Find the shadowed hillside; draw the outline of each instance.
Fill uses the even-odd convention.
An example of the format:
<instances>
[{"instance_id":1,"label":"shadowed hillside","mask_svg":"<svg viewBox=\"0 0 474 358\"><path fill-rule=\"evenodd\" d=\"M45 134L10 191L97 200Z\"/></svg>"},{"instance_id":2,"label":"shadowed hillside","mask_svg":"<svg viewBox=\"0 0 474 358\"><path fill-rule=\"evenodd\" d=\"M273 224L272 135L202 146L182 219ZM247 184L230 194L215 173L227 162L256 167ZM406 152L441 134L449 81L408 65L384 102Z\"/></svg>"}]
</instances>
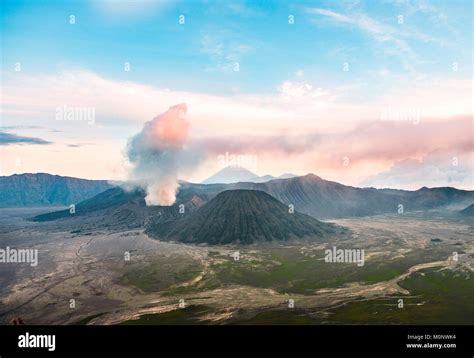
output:
<instances>
[{"instance_id":1,"label":"shadowed hillside","mask_svg":"<svg viewBox=\"0 0 474 358\"><path fill-rule=\"evenodd\" d=\"M474 203L472 204L460 211L460 214L464 216L473 217L474 217Z\"/></svg>"},{"instance_id":2,"label":"shadowed hillside","mask_svg":"<svg viewBox=\"0 0 474 358\"><path fill-rule=\"evenodd\" d=\"M458 206L462 207L474 201L474 192L447 187L443 188L422 188L416 191L351 187L335 182L325 180L313 174L287 179L274 180L264 183L251 183L247 182L231 184L233 188L260 190L264 191L286 204L293 204L296 210L318 218L334 218L368 216L389 213L397 213L398 205L403 205L404 211L425 210L448 206Z\"/></svg>"},{"instance_id":3,"label":"shadowed hillside","mask_svg":"<svg viewBox=\"0 0 474 358\"><path fill-rule=\"evenodd\" d=\"M148 226L147 232L150 236L164 240L171 240L189 243L228 244L249 244L261 241L282 241L296 238L309 237L319 237L329 234L334 234L343 230L331 224L323 223L311 217L297 212L289 213L289 208L271 196L261 191L247 190L231 190L220 193L213 199L190 215L174 221Z\"/></svg>"},{"instance_id":4,"label":"shadowed hillside","mask_svg":"<svg viewBox=\"0 0 474 358\"><path fill-rule=\"evenodd\" d=\"M0 207L26 207L55 206L75 204L92 197L114 186L104 180L90 180L67 177L42 173L32 174L31 173L0 177Z\"/></svg>"}]
</instances>

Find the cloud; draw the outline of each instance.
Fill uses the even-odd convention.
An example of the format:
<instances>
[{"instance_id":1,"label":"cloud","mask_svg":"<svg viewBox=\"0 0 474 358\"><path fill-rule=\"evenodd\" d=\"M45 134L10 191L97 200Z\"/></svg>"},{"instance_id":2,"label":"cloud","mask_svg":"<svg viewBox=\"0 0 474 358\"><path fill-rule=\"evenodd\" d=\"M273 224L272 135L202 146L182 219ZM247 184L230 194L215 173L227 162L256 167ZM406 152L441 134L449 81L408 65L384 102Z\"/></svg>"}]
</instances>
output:
<instances>
[{"instance_id":1,"label":"cloud","mask_svg":"<svg viewBox=\"0 0 474 358\"><path fill-rule=\"evenodd\" d=\"M379 121L362 123L352 130L336 136L344 144L350 154L352 162L373 160L396 161L411 157L420 157L432 152L443 148L465 152L473 151L472 126L472 119L469 115L464 117L452 118L441 121L422 121L418 124L407 121Z\"/></svg>"},{"instance_id":2,"label":"cloud","mask_svg":"<svg viewBox=\"0 0 474 358\"><path fill-rule=\"evenodd\" d=\"M215 71L227 72L236 71L236 64L238 64L238 70L240 70L240 63L244 57L253 51L253 49L250 45L246 44L241 41L233 41L223 40L224 32L221 31L216 33L203 35L201 41L201 51L208 56L212 62L205 70L210 72Z\"/></svg>"},{"instance_id":3,"label":"cloud","mask_svg":"<svg viewBox=\"0 0 474 358\"><path fill-rule=\"evenodd\" d=\"M433 152L445 153L450 158L454 156L466 158L474 155L474 145L472 137L472 119L468 116L457 118L451 118L441 121L424 120L417 124L407 121L397 121L379 120L362 122L353 128L330 133L318 131L316 128L303 134L293 135L288 133L277 136L253 136L237 137L233 136L200 138L201 144L210 158L215 158L227 152L234 154L248 154L258 158L258 174L271 174L275 175L288 170L302 174L313 172L325 178L351 185L357 185L364 179L389 170L395 163L403 161L408 158L419 160ZM424 172L420 170L420 175L417 179L415 173L411 178L413 185L406 181L388 181L392 187L410 189L423 181ZM208 170L217 169L217 160L208 162ZM465 166L473 173L474 167L472 162L465 161ZM467 188L467 182L451 181ZM448 176L441 176L438 183L442 182ZM369 183L384 185L380 181ZM343 164L347 158L348 165Z\"/></svg>"},{"instance_id":4,"label":"cloud","mask_svg":"<svg viewBox=\"0 0 474 358\"><path fill-rule=\"evenodd\" d=\"M43 145L52 144L52 142L44 140L45 139L31 137L21 136L15 134L3 132L0 132L0 146L4 146L17 144L24 145Z\"/></svg>"},{"instance_id":5,"label":"cloud","mask_svg":"<svg viewBox=\"0 0 474 358\"><path fill-rule=\"evenodd\" d=\"M376 20L362 12L352 12L346 15L330 10L318 8L309 8L305 11L310 14L322 16L331 20L337 24L341 24L351 26L367 34L378 43L384 45L384 54L392 56L397 56L405 69L413 73L416 71L412 64L419 64L423 62L419 55L415 52L405 39L415 39L424 42L436 43L440 45L446 46L449 42L439 39L433 37L416 30L405 25L399 29Z\"/></svg>"},{"instance_id":6,"label":"cloud","mask_svg":"<svg viewBox=\"0 0 474 358\"><path fill-rule=\"evenodd\" d=\"M419 61L418 57L409 45L402 39L395 37L395 30L391 27L381 23L362 13L357 13L349 15L350 16L342 14L329 10L316 8L307 9L307 13L326 17L337 23L348 25L356 28L371 36L375 40L379 43L388 43L384 51L388 54L398 56L405 69L415 73L412 63Z\"/></svg>"},{"instance_id":7,"label":"cloud","mask_svg":"<svg viewBox=\"0 0 474 358\"><path fill-rule=\"evenodd\" d=\"M272 134L307 132L308 128L317 127L319 131L347 129L359 121L378 119L382 108L390 107L418 108L429 118L444 118L472 113L472 81L435 78L423 81L408 81L401 82L374 100L368 101L347 102L338 98L348 90L335 88L326 89L301 79L284 81L277 86L274 91L266 94L252 94L227 96L196 93L146 85L127 81L110 80L90 72L69 71L50 76L32 76L16 75L11 78L6 78L2 86L2 109L5 125L12 124L22 121L63 130L71 130L86 137L100 125L111 127L136 126L153 113L163 112L176 103L186 103L189 109L188 118L195 129L195 135L205 135L209 133L240 135ZM56 121L56 108L64 105L95 108L95 126L75 121ZM18 109L26 108L32 113L24 114L13 113ZM351 96L357 95L357 89L350 88ZM312 97L318 100L304 100Z\"/></svg>"},{"instance_id":8,"label":"cloud","mask_svg":"<svg viewBox=\"0 0 474 358\"><path fill-rule=\"evenodd\" d=\"M319 97L328 95L328 92L319 87L315 88L310 84L306 82L302 81L295 82L293 81L284 81L278 88L279 91L283 98L287 100L291 100L297 98L303 100L313 100Z\"/></svg>"},{"instance_id":9,"label":"cloud","mask_svg":"<svg viewBox=\"0 0 474 358\"><path fill-rule=\"evenodd\" d=\"M304 121L311 121L312 125L319 122L318 118L327 117L318 124L322 127L336 123L327 121L328 117L338 116L344 119L350 113L355 114L356 110L343 104L330 104L334 97L322 96L316 101L305 101L294 93L283 101L282 93L277 89L265 95L253 94L226 96L196 93L146 85L134 82L109 80L91 72L69 71L52 76L29 76L17 75L3 84L3 113L11 122L26 121L60 129L64 131L71 130L86 137L93 131L97 131L100 125L111 127L135 126L150 117L150 113L158 113L166 111L172 105L182 102L186 103L190 109L188 117L196 129L196 135L205 135L206 132L239 135L267 133L270 125L272 131L285 132L289 127L304 130ZM64 105L91 108L95 109L95 125L79 122L55 120L56 109ZM307 92L309 87L321 95L321 90L306 81L304 85ZM299 81L283 87L289 90L301 85ZM28 113L18 114L16 110L28 108ZM300 119L298 126L294 126L294 118ZM330 106L331 110L326 111L325 105Z\"/></svg>"},{"instance_id":10,"label":"cloud","mask_svg":"<svg viewBox=\"0 0 474 358\"><path fill-rule=\"evenodd\" d=\"M357 28L373 36L377 40L382 42L392 40L392 36L395 31L392 27L388 26L377 21L373 19L367 15L362 13L357 13L349 15L346 15L329 10L317 8L311 8L307 9L307 13L312 14L321 15L327 17L331 19L337 23L341 23L355 26Z\"/></svg>"},{"instance_id":11,"label":"cloud","mask_svg":"<svg viewBox=\"0 0 474 358\"><path fill-rule=\"evenodd\" d=\"M66 146L72 148L76 148L83 147L87 145L96 145L93 143L72 143L70 144L66 144Z\"/></svg>"},{"instance_id":12,"label":"cloud","mask_svg":"<svg viewBox=\"0 0 474 358\"><path fill-rule=\"evenodd\" d=\"M220 137L204 137L196 141L200 147L206 148L206 153L214 155L221 154L226 152L241 153L248 152L258 154L270 153L289 154L298 154L310 152L320 144L324 136L316 131L305 135L279 135L255 136L251 135L243 137L228 136Z\"/></svg>"},{"instance_id":13,"label":"cloud","mask_svg":"<svg viewBox=\"0 0 474 358\"><path fill-rule=\"evenodd\" d=\"M0 126L0 129L6 130L19 129L42 129L44 128L39 126L35 126L17 125L13 125L9 126Z\"/></svg>"},{"instance_id":14,"label":"cloud","mask_svg":"<svg viewBox=\"0 0 474 358\"><path fill-rule=\"evenodd\" d=\"M472 153L461 153L453 151L438 150L427 155L420 159L416 159L410 158L395 162L393 166L388 170L363 180L359 185L381 188L393 188L418 189L424 186L431 187L451 186L461 188L472 189L474 185L474 177L473 170L474 166Z\"/></svg>"},{"instance_id":15,"label":"cloud","mask_svg":"<svg viewBox=\"0 0 474 358\"><path fill-rule=\"evenodd\" d=\"M177 190L179 186L178 181L179 177L198 164L198 159L196 150L191 151L186 147L189 131L189 123L184 117L187 111L186 104L182 103L171 107L164 113L145 123L142 130L129 140L126 151L128 159L132 165L131 179L139 182L145 187L147 192L146 201L147 205L160 205L169 206L175 202Z\"/></svg>"},{"instance_id":16,"label":"cloud","mask_svg":"<svg viewBox=\"0 0 474 358\"><path fill-rule=\"evenodd\" d=\"M408 15L412 15L418 13L424 13L429 14L432 20L436 23L446 24L448 19L447 15L438 8L426 0L385 0L385 1L393 4L403 9Z\"/></svg>"},{"instance_id":17,"label":"cloud","mask_svg":"<svg viewBox=\"0 0 474 358\"><path fill-rule=\"evenodd\" d=\"M457 150L472 141L472 81L437 78L418 82L406 80L374 99L348 102L337 88L324 88L300 77L282 81L271 93L224 96L189 92L157 87L126 81L111 80L89 72L63 72L54 76L37 76L17 74L13 79L7 79L2 86L2 108L8 125L19 123L59 127L64 133L53 142L80 143L93 142L107 148L107 153L97 156L97 146L84 146L80 149L57 146L58 154L48 161L51 154L37 148L26 153L13 152L14 146L4 146L4 156L10 164L5 170L15 171L15 156L27 157L34 169L42 166L58 173L66 167L64 174L81 176L84 171L90 171L90 176L114 178L108 173L125 173L120 155L128 137L142 130L144 121L157 113L164 113L177 103L187 103L186 119L192 129L182 150L196 152L197 158L189 159L187 155L178 158L200 163L197 168L190 163L178 171L179 179L200 181L217 170L215 156L229 152L236 154L252 153L258 156L259 174L279 174L288 171L304 174L311 171L330 179L355 185L363 178L388 170L395 162L410 158L419 160L429 152L442 148ZM55 108L64 104L95 108L96 120L103 128L78 122L54 121ZM420 111L419 125L409 121L401 121L398 115L381 121L381 112L391 108L391 113ZM342 159L349 156L350 164L347 168L341 168ZM15 114L8 111L25 108L31 113ZM76 163L81 162L81 166L69 164L72 150ZM350 88L351 94L357 95L358 88ZM97 169L91 169L91 157L96 164Z\"/></svg>"},{"instance_id":18,"label":"cloud","mask_svg":"<svg viewBox=\"0 0 474 358\"><path fill-rule=\"evenodd\" d=\"M448 148L463 153L473 151L472 126L472 118L467 116L438 121L423 121L416 123L404 120L378 120L361 122L353 128L330 133L319 131L315 128L303 134L293 135L288 133L280 135L270 135L263 136L251 135L243 137L228 136L222 137L206 137L198 140L212 153L219 153L227 151L237 152L246 150L260 154L265 152L287 154L301 154L318 152L318 158L327 158L327 166L331 162L338 166L342 156L350 156L352 163L376 160L383 160L387 162L398 161L411 156L419 157L441 148Z\"/></svg>"}]
</instances>

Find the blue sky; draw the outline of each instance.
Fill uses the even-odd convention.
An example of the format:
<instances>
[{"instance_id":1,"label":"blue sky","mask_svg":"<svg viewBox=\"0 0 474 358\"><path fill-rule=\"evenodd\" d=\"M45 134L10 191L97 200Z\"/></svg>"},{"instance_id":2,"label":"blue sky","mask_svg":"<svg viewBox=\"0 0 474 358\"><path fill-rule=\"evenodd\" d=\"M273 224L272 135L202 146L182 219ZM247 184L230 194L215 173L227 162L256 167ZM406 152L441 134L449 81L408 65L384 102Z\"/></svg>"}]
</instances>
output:
<instances>
[{"instance_id":1,"label":"blue sky","mask_svg":"<svg viewBox=\"0 0 474 358\"><path fill-rule=\"evenodd\" d=\"M0 16L2 100L0 150L2 155L2 173L45 171L59 174L95 178L124 179L129 171L123 152L129 138L142 129L143 124L177 104L186 103L192 143L206 147L205 159L187 179L199 181L216 171L216 157L228 152L253 154L259 158L258 175L314 172L323 177L349 184L414 188L425 185L454 185L473 188L472 97L472 2L467 0L295 1L260 0L256 1L180 1L176 0L150 1L38 1L3 0ZM58 121L54 113L69 106L94 110L95 121ZM350 158L350 165L341 167L341 158ZM455 168L449 165L454 159L461 164ZM124 71L125 62L130 64L130 71ZM14 71L17 63L21 63L21 71ZM70 15L75 16L75 24L70 23ZM184 24L178 22L183 14Z\"/></svg>"},{"instance_id":2,"label":"blue sky","mask_svg":"<svg viewBox=\"0 0 474 358\"><path fill-rule=\"evenodd\" d=\"M459 64L459 77L472 73L472 30L471 26L472 8L466 1L433 2L417 1L344 2L328 1L141 1L138 9L119 1L7 1L2 3L1 30L3 45L3 71L11 69L17 61L21 61L25 72L53 73L61 69L87 69L112 79L126 79L181 90L191 90L218 94L246 92L266 93L274 91L278 84L302 69L309 80L316 79L320 85L325 87L365 81L368 87L365 95L369 96L394 82L371 81L377 71L389 71L394 76L443 74L450 71L453 61ZM378 40L377 26L394 29L393 40ZM133 71L124 74L123 62L130 62ZM346 16L355 22L350 23L339 20L338 16ZM239 62L239 74L231 70L234 62ZM342 71L343 62L349 63L349 74ZM76 25L69 25L69 15L75 15ZM185 15L185 25L180 25L177 19L181 15ZM289 15L294 15L294 25L287 24ZM403 16L403 24L398 24L399 15ZM327 14L317 10L332 11Z\"/></svg>"}]
</instances>

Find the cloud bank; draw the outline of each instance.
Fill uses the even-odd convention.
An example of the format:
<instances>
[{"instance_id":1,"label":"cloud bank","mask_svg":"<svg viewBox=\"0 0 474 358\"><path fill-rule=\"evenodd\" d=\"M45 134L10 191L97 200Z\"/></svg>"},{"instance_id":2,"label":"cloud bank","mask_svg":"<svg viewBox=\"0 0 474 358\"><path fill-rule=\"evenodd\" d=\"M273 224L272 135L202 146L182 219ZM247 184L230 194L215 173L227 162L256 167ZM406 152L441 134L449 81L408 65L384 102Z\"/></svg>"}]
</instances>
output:
<instances>
[{"instance_id":1,"label":"cloud bank","mask_svg":"<svg viewBox=\"0 0 474 358\"><path fill-rule=\"evenodd\" d=\"M459 153L455 151L437 151L427 155L421 159L407 159L397 162L388 170L368 178L360 183L361 186L383 187L387 188L402 187L415 190L424 186L431 187L438 187L447 186L472 188L474 183L473 162L473 158L472 153Z\"/></svg>"},{"instance_id":2,"label":"cloud bank","mask_svg":"<svg viewBox=\"0 0 474 358\"><path fill-rule=\"evenodd\" d=\"M178 91L130 82L110 80L89 72L65 72L55 76L18 76L5 82L3 100L5 127L20 123L62 130L61 134L45 133L46 139L55 143L49 146L34 146L6 145L2 147L3 166L5 173L40 170L73 176L83 176L86 171L89 177L123 180L129 176L148 183L154 181L152 177L170 171L183 180L199 182L219 170L217 157L227 152L234 154L249 154L258 156L258 175L278 175L289 171L298 174L313 172L325 178L351 185L358 185L362 180L387 171L396 163L408 158L419 160L436 150L472 155L472 80L435 79L418 83L405 83L380 96L378 100L355 103L349 102L338 96L337 89L324 89L299 77L276 87L273 94L255 94L227 96ZM131 133L148 132L147 125L143 126L143 121L156 113L166 113L169 107L178 103L186 103L188 127L157 125L155 142L150 139L151 135L142 133L128 160L135 169L131 171L122 162L121 151ZM56 107L64 104L95 108L96 121L94 125L76 121L56 121L54 117ZM63 146L72 143L94 143L100 145L101 151L98 156L93 145L80 148ZM413 112L421 114L416 122L403 120L404 114ZM173 193L176 180L172 179L160 197ZM44 138L33 130L22 129L21 136ZM168 161L179 161L184 164L176 169L164 160L172 156ZM388 186L390 181L380 177L373 185ZM155 157L163 158L164 168L155 167ZM151 143L168 144L157 153ZM411 187L410 183L389 184L399 188ZM18 157L22 158L23 167L19 169L15 164ZM463 188L474 188L468 183L464 182ZM152 191L157 192L156 188L143 184ZM187 137L192 124L192 138ZM172 196L160 202L171 202ZM390 114L386 119L381 115L386 112ZM350 165L343 165L346 156ZM69 159L74 155L74 163Z\"/></svg>"}]
</instances>

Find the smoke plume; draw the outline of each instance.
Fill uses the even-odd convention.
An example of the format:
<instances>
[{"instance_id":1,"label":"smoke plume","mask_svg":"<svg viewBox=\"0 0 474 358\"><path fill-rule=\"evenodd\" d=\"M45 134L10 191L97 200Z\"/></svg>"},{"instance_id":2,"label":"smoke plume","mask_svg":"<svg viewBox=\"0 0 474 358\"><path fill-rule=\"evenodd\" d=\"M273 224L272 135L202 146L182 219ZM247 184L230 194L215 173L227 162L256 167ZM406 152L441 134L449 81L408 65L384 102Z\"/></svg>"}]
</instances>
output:
<instances>
[{"instance_id":1,"label":"smoke plume","mask_svg":"<svg viewBox=\"0 0 474 358\"><path fill-rule=\"evenodd\" d=\"M186 103L171 106L168 111L159 115L152 120L144 124L143 129L129 140L127 148L127 156L133 167L130 178L139 182L146 190L146 204L168 206L173 204L176 199L176 194L179 187L178 176L187 172L195 166L198 160L197 153L187 148L189 129L189 122L184 118L187 111Z\"/></svg>"}]
</instances>

